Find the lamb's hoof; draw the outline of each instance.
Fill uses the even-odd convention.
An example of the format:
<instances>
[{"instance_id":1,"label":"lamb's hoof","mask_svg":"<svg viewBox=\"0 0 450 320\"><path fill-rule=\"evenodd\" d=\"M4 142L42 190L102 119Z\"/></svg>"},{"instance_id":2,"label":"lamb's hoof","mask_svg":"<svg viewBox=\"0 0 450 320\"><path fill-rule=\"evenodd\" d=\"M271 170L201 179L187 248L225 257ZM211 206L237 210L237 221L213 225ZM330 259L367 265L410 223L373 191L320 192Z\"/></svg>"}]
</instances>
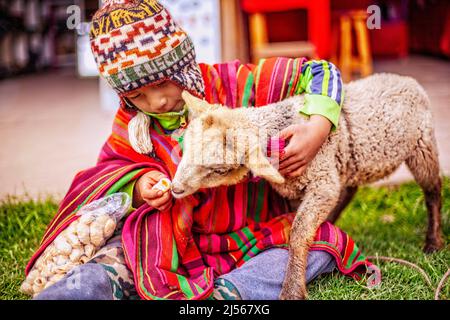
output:
<instances>
[{"instance_id":1,"label":"lamb's hoof","mask_svg":"<svg viewBox=\"0 0 450 320\"><path fill-rule=\"evenodd\" d=\"M426 243L423 249L423 250L426 254L430 254L436 252L440 250L444 247L444 245L443 241L441 241L435 240L437 241L430 241Z\"/></svg>"},{"instance_id":2,"label":"lamb's hoof","mask_svg":"<svg viewBox=\"0 0 450 320\"><path fill-rule=\"evenodd\" d=\"M282 291L279 297L281 301L282 300L306 300L308 296L307 291L305 290L298 290L294 292L293 290L282 290Z\"/></svg>"}]
</instances>

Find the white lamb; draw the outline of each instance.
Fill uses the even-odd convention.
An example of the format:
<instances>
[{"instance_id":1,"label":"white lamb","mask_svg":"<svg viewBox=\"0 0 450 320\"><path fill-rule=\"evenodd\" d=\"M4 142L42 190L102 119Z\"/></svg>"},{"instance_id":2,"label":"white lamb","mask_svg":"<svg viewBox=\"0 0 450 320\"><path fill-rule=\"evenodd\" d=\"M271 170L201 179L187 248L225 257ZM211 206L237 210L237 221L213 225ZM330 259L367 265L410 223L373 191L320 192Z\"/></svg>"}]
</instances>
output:
<instances>
[{"instance_id":1,"label":"white lamb","mask_svg":"<svg viewBox=\"0 0 450 320\"><path fill-rule=\"evenodd\" d=\"M264 153L268 138L259 134L263 128L272 137L289 125L308 120L297 113L305 98L301 95L263 107L230 109L219 105L211 105L184 92L183 97L188 106L190 121L184 137L184 153L173 181L172 194L178 199L193 193L200 188L236 184L246 177L249 171L269 181L274 189L287 199L301 199L291 230L289 263L280 299L302 299L307 297L305 274L307 253L316 231L332 212L335 220L358 186L373 182L387 176L405 162L424 192L429 221L424 250L430 253L443 247L440 222L441 200L441 181L439 170L438 154L434 134L432 115L429 109L429 100L423 88L412 78L391 74L377 74L345 85L346 94L337 131L331 133L303 175L297 178L283 178L271 164ZM202 161L194 161L193 157L203 154Z\"/></svg>"}]
</instances>

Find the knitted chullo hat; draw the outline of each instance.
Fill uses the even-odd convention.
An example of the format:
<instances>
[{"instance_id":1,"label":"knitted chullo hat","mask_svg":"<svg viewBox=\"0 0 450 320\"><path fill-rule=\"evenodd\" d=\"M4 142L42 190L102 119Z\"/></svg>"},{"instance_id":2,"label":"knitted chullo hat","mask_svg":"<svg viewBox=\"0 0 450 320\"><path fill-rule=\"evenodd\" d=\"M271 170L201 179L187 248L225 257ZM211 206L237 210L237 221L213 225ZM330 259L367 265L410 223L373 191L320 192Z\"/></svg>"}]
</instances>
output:
<instances>
[{"instance_id":1,"label":"knitted chullo hat","mask_svg":"<svg viewBox=\"0 0 450 320\"><path fill-rule=\"evenodd\" d=\"M142 87L153 85L169 80L198 97L204 97L204 84L200 69L196 61L194 46L190 38L177 24L166 9L155 0L106 0L93 17L90 33L91 48L100 73L121 98L121 106L125 107L124 95ZM130 143L137 152L145 154L150 153L153 149L149 133L150 118L142 112L138 111L135 117L129 122L128 129Z\"/></svg>"}]
</instances>

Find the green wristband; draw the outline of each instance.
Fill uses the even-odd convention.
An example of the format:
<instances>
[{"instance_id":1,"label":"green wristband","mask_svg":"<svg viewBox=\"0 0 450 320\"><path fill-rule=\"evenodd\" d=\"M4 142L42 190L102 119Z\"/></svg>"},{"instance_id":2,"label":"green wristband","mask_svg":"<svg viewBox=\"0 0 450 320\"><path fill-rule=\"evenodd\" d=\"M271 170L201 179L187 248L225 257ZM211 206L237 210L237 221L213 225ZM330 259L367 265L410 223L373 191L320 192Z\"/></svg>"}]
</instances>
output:
<instances>
[{"instance_id":1,"label":"green wristband","mask_svg":"<svg viewBox=\"0 0 450 320\"><path fill-rule=\"evenodd\" d=\"M299 111L299 112L308 116L315 114L321 115L325 117L332 123L332 127L331 131L335 131L338 126L338 122L341 108L336 101L331 98L327 96L316 94L305 94L305 103L303 107Z\"/></svg>"}]
</instances>

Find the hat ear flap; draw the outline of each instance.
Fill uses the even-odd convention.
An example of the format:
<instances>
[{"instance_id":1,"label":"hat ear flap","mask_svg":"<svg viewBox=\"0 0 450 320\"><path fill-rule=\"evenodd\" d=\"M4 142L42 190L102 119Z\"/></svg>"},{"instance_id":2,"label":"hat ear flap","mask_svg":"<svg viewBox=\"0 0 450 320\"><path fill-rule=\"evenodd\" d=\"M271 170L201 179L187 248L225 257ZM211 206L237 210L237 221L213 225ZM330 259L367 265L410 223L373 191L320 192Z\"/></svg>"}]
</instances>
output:
<instances>
[{"instance_id":1,"label":"hat ear flap","mask_svg":"<svg viewBox=\"0 0 450 320\"><path fill-rule=\"evenodd\" d=\"M129 121L128 126L128 134L130 143L133 149L137 152L141 154L148 154L153 151L153 147L150 135L149 129L151 121L150 117L142 112L138 111L136 115Z\"/></svg>"}]
</instances>

